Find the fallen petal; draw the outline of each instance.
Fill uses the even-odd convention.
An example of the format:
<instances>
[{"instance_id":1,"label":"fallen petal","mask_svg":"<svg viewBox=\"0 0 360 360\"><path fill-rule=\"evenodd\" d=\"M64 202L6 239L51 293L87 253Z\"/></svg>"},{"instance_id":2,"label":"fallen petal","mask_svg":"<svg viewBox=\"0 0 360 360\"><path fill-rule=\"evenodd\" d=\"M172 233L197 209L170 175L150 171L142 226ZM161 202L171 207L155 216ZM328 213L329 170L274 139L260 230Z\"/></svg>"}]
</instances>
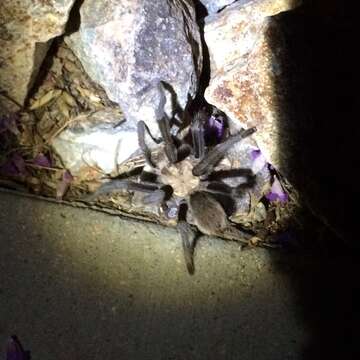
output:
<instances>
[{"instance_id":1,"label":"fallen petal","mask_svg":"<svg viewBox=\"0 0 360 360\"><path fill-rule=\"evenodd\" d=\"M220 142L223 137L225 129L224 119L220 117L214 116L212 114L206 123L205 128L205 136L207 140L207 141L211 141L213 139L218 143Z\"/></svg>"},{"instance_id":2,"label":"fallen petal","mask_svg":"<svg viewBox=\"0 0 360 360\"><path fill-rule=\"evenodd\" d=\"M50 159L45 155L42 153L40 153L34 158L33 163L39 166L51 168L49 167L52 167L52 163Z\"/></svg>"},{"instance_id":3,"label":"fallen petal","mask_svg":"<svg viewBox=\"0 0 360 360\"><path fill-rule=\"evenodd\" d=\"M7 343L6 350L6 360L27 360L27 356L23 349L21 344L17 338L16 336L11 336Z\"/></svg>"},{"instance_id":4,"label":"fallen petal","mask_svg":"<svg viewBox=\"0 0 360 360\"><path fill-rule=\"evenodd\" d=\"M25 161L23 157L18 153L13 153L11 159L12 162L18 170L20 176L21 175L26 175L27 173Z\"/></svg>"},{"instance_id":5,"label":"fallen petal","mask_svg":"<svg viewBox=\"0 0 360 360\"><path fill-rule=\"evenodd\" d=\"M274 177L274 180L270 191L266 196L267 199L271 202L277 201L282 202L287 202L288 200L288 195L284 190L280 182L277 177Z\"/></svg>"},{"instance_id":6,"label":"fallen petal","mask_svg":"<svg viewBox=\"0 0 360 360\"><path fill-rule=\"evenodd\" d=\"M73 177L70 172L66 170L63 174L62 179L58 184L56 192L56 196L57 200L61 200L67 191L70 185L73 180Z\"/></svg>"},{"instance_id":7,"label":"fallen petal","mask_svg":"<svg viewBox=\"0 0 360 360\"><path fill-rule=\"evenodd\" d=\"M250 154L251 158L253 161L251 168L252 171L255 175L264 168L267 164L267 162L264 155L263 154L259 149L254 149L256 150L252 150Z\"/></svg>"},{"instance_id":8,"label":"fallen petal","mask_svg":"<svg viewBox=\"0 0 360 360\"><path fill-rule=\"evenodd\" d=\"M0 166L0 174L4 175L5 176L26 176L28 172L27 173L25 161L21 155L17 153L13 153L10 158L9 158L1 165Z\"/></svg>"},{"instance_id":9,"label":"fallen petal","mask_svg":"<svg viewBox=\"0 0 360 360\"><path fill-rule=\"evenodd\" d=\"M0 166L0 174L4 176L18 176L19 174L18 170L11 160L9 160Z\"/></svg>"},{"instance_id":10,"label":"fallen petal","mask_svg":"<svg viewBox=\"0 0 360 360\"><path fill-rule=\"evenodd\" d=\"M66 170L63 175L63 181L68 182L70 184L73 180L74 179L70 172L67 170Z\"/></svg>"}]
</instances>

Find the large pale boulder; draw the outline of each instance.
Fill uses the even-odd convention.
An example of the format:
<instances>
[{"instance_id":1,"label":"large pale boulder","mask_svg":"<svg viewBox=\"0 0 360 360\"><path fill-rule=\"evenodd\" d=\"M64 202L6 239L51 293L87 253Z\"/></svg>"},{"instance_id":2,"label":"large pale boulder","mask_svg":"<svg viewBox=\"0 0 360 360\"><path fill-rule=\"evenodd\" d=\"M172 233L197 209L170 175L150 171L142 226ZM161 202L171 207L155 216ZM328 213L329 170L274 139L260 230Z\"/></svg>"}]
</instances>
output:
<instances>
[{"instance_id":1,"label":"large pale boulder","mask_svg":"<svg viewBox=\"0 0 360 360\"><path fill-rule=\"evenodd\" d=\"M264 155L274 166L279 167L281 163L280 159L278 121L285 113L282 103L286 93L284 83L283 61L286 49L282 34L276 20L271 16L293 8L300 1L286 0L260 0L244 4L236 2L217 14L208 17L205 26L205 38L210 54L211 80L205 94L206 100L226 113L232 120L232 125L249 127L255 126L259 129L254 136Z\"/></svg>"},{"instance_id":2,"label":"large pale boulder","mask_svg":"<svg viewBox=\"0 0 360 360\"><path fill-rule=\"evenodd\" d=\"M156 0L152 1L136 0L110 0L105 3L95 0L85 0L80 10L81 16L81 29L65 40L78 57L91 78L103 87L110 99L120 105L128 121L144 120L155 133L157 129L156 119L162 116L164 108L163 91L166 96L166 111L170 116L177 106L184 108L189 100L195 96L198 86L198 79L201 71L202 57L200 34L195 19L195 11L191 0Z\"/></svg>"}]
</instances>

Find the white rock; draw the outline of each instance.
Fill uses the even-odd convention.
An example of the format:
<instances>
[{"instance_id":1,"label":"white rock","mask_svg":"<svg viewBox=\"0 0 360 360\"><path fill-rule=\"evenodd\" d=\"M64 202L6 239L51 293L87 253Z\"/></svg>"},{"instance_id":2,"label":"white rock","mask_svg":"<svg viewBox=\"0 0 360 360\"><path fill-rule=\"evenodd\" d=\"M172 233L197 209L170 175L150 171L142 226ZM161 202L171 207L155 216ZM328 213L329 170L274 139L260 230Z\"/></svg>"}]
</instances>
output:
<instances>
[{"instance_id":1,"label":"white rock","mask_svg":"<svg viewBox=\"0 0 360 360\"><path fill-rule=\"evenodd\" d=\"M65 166L73 175L88 179L99 177L102 174L94 172L94 169L99 169L103 174L109 174L116 171L117 166L124 162L139 151L136 125L130 122L124 122L114 128L114 124L123 120L118 114L110 110L103 110L93 114L86 119L82 119L72 125L61 133L53 142L53 147L63 161Z\"/></svg>"}]
</instances>

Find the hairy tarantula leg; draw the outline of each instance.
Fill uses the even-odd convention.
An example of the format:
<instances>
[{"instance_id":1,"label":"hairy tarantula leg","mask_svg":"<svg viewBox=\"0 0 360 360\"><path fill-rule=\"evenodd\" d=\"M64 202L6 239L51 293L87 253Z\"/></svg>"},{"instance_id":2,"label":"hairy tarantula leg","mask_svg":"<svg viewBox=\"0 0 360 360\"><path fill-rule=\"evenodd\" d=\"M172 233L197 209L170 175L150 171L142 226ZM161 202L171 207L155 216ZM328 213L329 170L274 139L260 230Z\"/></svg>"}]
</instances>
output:
<instances>
[{"instance_id":1,"label":"hairy tarantula leg","mask_svg":"<svg viewBox=\"0 0 360 360\"><path fill-rule=\"evenodd\" d=\"M233 198L234 196L233 192L230 189L230 191L218 189L205 188L207 189L202 190L208 193L209 193L217 195L227 196Z\"/></svg>"},{"instance_id":2,"label":"hairy tarantula leg","mask_svg":"<svg viewBox=\"0 0 360 360\"><path fill-rule=\"evenodd\" d=\"M159 186L155 184L143 184L132 181L126 180L113 180L102 185L92 194L83 198L83 200L88 201L93 201L101 195L109 194L120 190L137 191L143 192L151 194L159 190Z\"/></svg>"},{"instance_id":3,"label":"hairy tarantula leg","mask_svg":"<svg viewBox=\"0 0 360 360\"><path fill-rule=\"evenodd\" d=\"M202 112L198 112L195 116L194 122L191 126L191 130L193 143L194 154L195 158L203 158L205 154L205 141L204 120L203 116L205 115Z\"/></svg>"},{"instance_id":4,"label":"hairy tarantula leg","mask_svg":"<svg viewBox=\"0 0 360 360\"><path fill-rule=\"evenodd\" d=\"M231 136L224 142L217 145L209 151L209 153L193 168L192 172L194 176L208 175L212 172L214 168L217 164L223 157L228 150L235 144L245 138L251 135L256 131L255 127L246 130L242 130L239 134Z\"/></svg>"},{"instance_id":5,"label":"hairy tarantula leg","mask_svg":"<svg viewBox=\"0 0 360 360\"><path fill-rule=\"evenodd\" d=\"M177 226L177 228L180 234L182 240L182 244L184 255L186 266L189 273L189 274L193 274L195 269L194 266L193 256L194 252L195 240L195 233L192 229L190 225L184 220L179 220Z\"/></svg>"},{"instance_id":6,"label":"hairy tarantula leg","mask_svg":"<svg viewBox=\"0 0 360 360\"><path fill-rule=\"evenodd\" d=\"M142 201L144 205L158 204L162 204L164 201L166 195L165 191L161 189L156 189L158 190L155 190L151 193L145 196Z\"/></svg>"},{"instance_id":7,"label":"hairy tarantula leg","mask_svg":"<svg viewBox=\"0 0 360 360\"><path fill-rule=\"evenodd\" d=\"M158 144L161 142L161 139L157 139L151 134L150 130L144 121L139 121L137 124L137 128L138 140L139 146L143 153L148 164L153 167L156 167L151 158L151 152L146 143L145 138L145 133L147 132L148 134L155 143Z\"/></svg>"},{"instance_id":8,"label":"hairy tarantula leg","mask_svg":"<svg viewBox=\"0 0 360 360\"><path fill-rule=\"evenodd\" d=\"M170 130L170 122L169 118L165 115L160 119L158 120L158 124L165 146L165 152L167 157L170 162L171 163L175 163L177 160L178 155L177 153L177 149L172 138Z\"/></svg>"},{"instance_id":9,"label":"hairy tarantula leg","mask_svg":"<svg viewBox=\"0 0 360 360\"><path fill-rule=\"evenodd\" d=\"M243 189L239 188L239 186L235 187L232 187L221 182L215 181L202 181L202 187L198 190L213 194L235 198L243 195L244 191Z\"/></svg>"}]
</instances>

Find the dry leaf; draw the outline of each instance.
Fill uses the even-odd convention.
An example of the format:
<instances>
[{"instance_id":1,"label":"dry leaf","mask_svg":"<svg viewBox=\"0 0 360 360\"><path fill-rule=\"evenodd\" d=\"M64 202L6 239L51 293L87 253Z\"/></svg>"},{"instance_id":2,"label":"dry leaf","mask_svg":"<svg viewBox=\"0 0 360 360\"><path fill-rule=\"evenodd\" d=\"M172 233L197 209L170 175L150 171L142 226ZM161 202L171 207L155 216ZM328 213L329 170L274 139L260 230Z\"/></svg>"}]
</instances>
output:
<instances>
[{"instance_id":1,"label":"dry leaf","mask_svg":"<svg viewBox=\"0 0 360 360\"><path fill-rule=\"evenodd\" d=\"M62 178L57 185L56 190L56 198L59 200L61 200L67 191L69 189L70 185L74 179L70 172L67 170L66 169L63 173Z\"/></svg>"},{"instance_id":2,"label":"dry leaf","mask_svg":"<svg viewBox=\"0 0 360 360\"><path fill-rule=\"evenodd\" d=\"M99 103L101 102L101 98L97 95L96 95L87 89L80 87L79 87L76 89L80 92L81 96L88 98L91 102Z\"/></svg>"},{"instance_id":3,"label":"dry leaf","mask_svg":"<svg viewBox=\"0 0 360 360\"><path fill-rule=\"evenodd\" d=\"M71 107L75 107L77 105L76 101L73 96L71 96L68 92L64 91L63 92L63 93L61 97L66 103L67 104Z\"/></svg>"},{"instance_id":4,"label":"dry leaf","mask_svg":"<svg viewBox=\"0 0 360 360\"><path fill-rule=\"evenodd\" d=\"M59 109L59 110L63 116L67 119L69 118L70 114L70 108L64 99L63 96L61 96L57 98L56 103Z\"/></svg>"},{"instance_id":5,"label":"dry leaf","mask_svg":"<svg viewBox=\"0 0 360 360\"><path fill-rule=\"evenodd\" d=\"M48 112L44 114L38 123L37 122L36 128L39 134L44 135L51 131L52 128L54 127L55 123L54 119L51 117L49 112Z\"/></svg>"},{"instance_id":6,"label":"dry leaf","mask_svg":"<svg viewBox=\"0 0 360 360\"><path fill-rule=\"evenodd\" d=\"M50 102L51 100L55 99L61 95L62 91L62 90L57 89L53 89L48 92L43 96L41 97L32 104L29 109L32 110L34 110L44 106Z\"/></svg>"},{"instance_id":7,"label":"dry leaf","mask_svg":"<svg viewBox=\"0 0 360 360\"><path fill-rule=\"evenodd\" d=\"M69 61L65 59L64 62L64 66L67 71L71 73L78 74L82 73L81 72L81 71L76 64L71 61Z\"/></svg>"}]
</instances>

